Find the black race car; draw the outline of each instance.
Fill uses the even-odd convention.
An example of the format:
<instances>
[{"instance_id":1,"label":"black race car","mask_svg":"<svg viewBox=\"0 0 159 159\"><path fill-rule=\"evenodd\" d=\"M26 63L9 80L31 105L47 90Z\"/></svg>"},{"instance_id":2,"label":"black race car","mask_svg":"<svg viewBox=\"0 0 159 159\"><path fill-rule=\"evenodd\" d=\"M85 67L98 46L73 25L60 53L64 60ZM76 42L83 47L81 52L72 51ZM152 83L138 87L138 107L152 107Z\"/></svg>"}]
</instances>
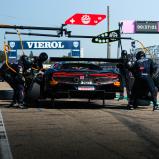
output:
<instances>
[{"instance_id":1,"label":"black race car","mask_svg":"<svg viewBox=\"0 0 159 159\"><path fill-rule=\"evenodd\" d=\"M121 76L117 71L117 70L111 68L109 69L104 68L104 69L100 66L96 64L87 62L76 62L62 63L58 62L60 63L55 63L51 68L45 71L44 78L43 92L43 96L48 97L53 99L58 98L76 98L97 99L114 99L116 95L117 92L122 92L123 90L121 83Z\"/></svg>"}]
</instances>

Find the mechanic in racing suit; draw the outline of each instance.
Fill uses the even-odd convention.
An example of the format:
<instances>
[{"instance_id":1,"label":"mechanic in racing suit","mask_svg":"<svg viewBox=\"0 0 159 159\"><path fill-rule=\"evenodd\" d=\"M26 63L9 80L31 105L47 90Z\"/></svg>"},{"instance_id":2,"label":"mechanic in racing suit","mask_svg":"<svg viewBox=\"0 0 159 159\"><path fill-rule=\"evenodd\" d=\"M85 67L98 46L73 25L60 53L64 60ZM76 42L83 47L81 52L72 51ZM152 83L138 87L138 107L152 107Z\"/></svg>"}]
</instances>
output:
<instances>
[{"instance_id":1,"label":"mechanic in racing suit","mask_svg":"<svg viewBox=\"0 0 159 159\"><path fill-rule=\"evenodd\" d=\"M13 100L11 104L7 107L13 107L17 106L22 109L27 108L26 105L27 99L25 95L27 94L32 82L30 76L33 77L34 75L33 69L37 71L40 71L43 67L42 63L48 59L48 55L46 53L42 52L39 56L40 57L34 57L33 61L30 60L27 55L22 55L16 63L9 64L10 67L7 66L6 62L4 63L0 69L0 71L1 75L8 84L12 87L14 92L13 96Z\"/></svg>"},{"instance_id":2,"label":"mechanic in racing suit","mask_svg":"<svg viewBox=\"0 0 159 159\"><path fill-rule=\"evenodd\" d=\"M43 84L43 76L44 72L43 67L43 63L48 59L48 55L44 52L43 52L38 56L34 56L32 60L28 58L28 57L24 55L22 58L24 60L21 60L23 64L24 68L23 66L23 75L25 79L25 92L26 96L25 100L27 103L27 96L30 92L31 88L32 90L33 85L35 82L39 84L40 86L40 96L42 96Z\"/></svg>"},{"instance_id":3,"label":"mechanic in racing suit","mask_svg":"<svg viewBox=\"0 0 159 159\"><path fill-rule=\"evenodd\" d=\"M154 110L158 109L157 100L157 91L154 82L152 78L152 74L153 74L156 68L156 66L152 60L148 58L146 58L145 53L143 51L139 51L136 55L136 60L134 64L131 69L132 69L133 74L135 79L133 87L131 93L131 99L132 101L128 104L128 108L136 108L137 106L136 99L137 101L137 92L139 88L138 87L140 82L145 82L148 88L148 90L151 94L151 99L153 103L153 110ZM131 107L131 103L132 105L134 107ZM141 87L140 89L142 89Z\"/></svg>"},{"instance_id":4,"label":"mechanic in racing suit","mask_svg":"<svg viewBox=\"0 0 159 159\"><path fill-rule=\"evenodd\" d=\"M130 78L131 72L129 70L127 66L129 61L128 54L126 50L122 50L121 55L121 59L123 59L123 63L117 65L117 66L119 69L119 71L122 77L122 84L123 90L120 94L119 100L124 98L124 86L126 87L126 91L128 99L129 101L130 93L130 81L131 83Z\"/></svg>"},{"instance_id":5,"label":"mechanic in racing suit","mask_svg":"<svg viewBox=\"0 0 159 159\"><path fill-rule=\"evenodd\" d=\"M19 62L15 63L9 63L9 68L5 61L5 63L1 66L0 70L1 74L1 75L6 82L11 86L14 92L13 93L13 99L10 105L6 107L13 107L15 106L23 109L27 107L25 107L24 98L24 85L25 81L23 76L22 73L22 66Z\"/></svg>"}]
</instances>

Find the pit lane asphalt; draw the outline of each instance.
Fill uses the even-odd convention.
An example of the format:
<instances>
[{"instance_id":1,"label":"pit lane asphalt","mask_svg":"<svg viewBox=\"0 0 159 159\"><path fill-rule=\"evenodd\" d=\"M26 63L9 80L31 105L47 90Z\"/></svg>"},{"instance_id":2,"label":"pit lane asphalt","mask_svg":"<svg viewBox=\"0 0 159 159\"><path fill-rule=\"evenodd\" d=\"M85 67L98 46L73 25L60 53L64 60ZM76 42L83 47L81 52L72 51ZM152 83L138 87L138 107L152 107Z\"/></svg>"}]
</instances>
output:
<instances>
[{"instance_id":1,"label":"pit lane asphalt","mask_svg":"<svg viewBox=\"0 0 159 159\"><path fill-rule=\"evenodd\" d=\"M54 107L52 107L49 101L45 102L41 102L40 107L35 105L30 106L29 109L21 110L22 109L5 108L5 106L9 104L11 100L12 90L8 91L9 87L4 83L0 83L0 88L4 91L0 91L0 106L12 154L14 159L155 159L159 158L159 111L152 112L152 106L146 107L141 107L135 110L125 110L126 100L118 101L106 101L106 105L102 107L102 101L93 101L89 103L85 100L81 100L57 101Z\"/></svg>"}]
</instances>

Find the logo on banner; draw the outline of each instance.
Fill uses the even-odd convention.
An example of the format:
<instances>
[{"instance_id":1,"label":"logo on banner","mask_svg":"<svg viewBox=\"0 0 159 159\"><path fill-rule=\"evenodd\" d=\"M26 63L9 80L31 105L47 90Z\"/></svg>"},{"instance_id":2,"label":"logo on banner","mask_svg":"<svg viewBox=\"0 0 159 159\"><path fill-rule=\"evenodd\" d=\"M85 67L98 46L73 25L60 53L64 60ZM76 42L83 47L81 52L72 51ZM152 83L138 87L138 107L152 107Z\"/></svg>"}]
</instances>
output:
<instances>
[{"instance_id":1,"label":"logo on banner","mask_svg":"<svg viewBox=\"0 0 159 159\"><path fill-rule=\"evenodd\" d=\"M91 20L91 17L88 15L83 15L81 18L82 23L85 24L89 24Z\"/></svg>"},{"instance_id":2,"label":"logo on banner","mask_svg":"<svg viewBox=\"0 0 159 159\"><path fill-rule=\"evenodd\" d=\"M110 32L109 37L112 37L110 41L116 41L115 37L118 37L118 33L114 31L115 32Z\"/></svg>"},{"instance_id":3,"label":"logo on banner","mask_svg":"<svg viewBox=\"0 0 159 159\"><path fill-rule=\"evenodd\" d=\"M76 42L73 42L73 45L76 49L79 45L79 42L78 41L74 41Z\"/></svg>"},{"instance_id":4,"label":"logo on banner","mask_svg":"<svg viewBox=\"0 0 159 159\"><path fill-rule=\"evenodd\" d=\"M10 42L9 45L12 49L13 48L15 47L15 42Z\"/></svg>"}]
</instances>

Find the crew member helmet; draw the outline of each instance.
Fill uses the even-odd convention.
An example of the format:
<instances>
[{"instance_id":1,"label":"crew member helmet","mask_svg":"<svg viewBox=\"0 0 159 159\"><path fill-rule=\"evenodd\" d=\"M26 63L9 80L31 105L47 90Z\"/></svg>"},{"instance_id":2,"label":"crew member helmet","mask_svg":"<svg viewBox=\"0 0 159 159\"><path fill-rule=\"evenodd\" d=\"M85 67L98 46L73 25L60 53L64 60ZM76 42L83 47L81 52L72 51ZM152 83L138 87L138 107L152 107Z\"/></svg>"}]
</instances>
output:
<instances>
[{"instance_id":1,"label":"crew member helmet","mask_svg":"<svg viewBox=\"0 0 159 159\"><path fill-rule=\"evenodd\" d=\"M20 56L19 60L21 61L25 61L28 60L28 56L24 55Z\"/></svg>"},{"instance_id":2,"label":"crew member helmet","mask_svg":"<svg viewBox=\"0 0 159 159\"><path fill-rule=\"evenodd\" d=\"M20 56L20 57L18 61L19 61L19 64L21 64L25 67L27 68L31 67L31 63L28 56L24 55Z\"/></svg>"},{"instance_id":3,"label":"crew member helmet","mask_svg":"<svg viewBox=\"0 0 159 159\"><path fill-rule=\"evenodd\" d=\"M47 60L48 58L48 57L47 53L43 52L41 54L40 52L39 59L42 63L43 62Z\"/></svg>"},{"instance_id":4,"label":"crew member helmet","mask_svg":"<svg viewBox=\"0 0 159 159\"><path fill-rule=\"evenodd\" d=\"M137 51L136 58L137 60L142 59L140 58L145 57L145 53L143 51L139 51L138 53Z\"/></svg>"},{"instance_id":5,"label":"crew member helmet","mask_svg":"<svg viewBox=\"0 0 159 159\"><path fill-rule=\"evenodd\" d=\"M122 50L121 54L121 58L126 58L127 56L127 51L126 50Z\"/></svg>"}]
</instances>

